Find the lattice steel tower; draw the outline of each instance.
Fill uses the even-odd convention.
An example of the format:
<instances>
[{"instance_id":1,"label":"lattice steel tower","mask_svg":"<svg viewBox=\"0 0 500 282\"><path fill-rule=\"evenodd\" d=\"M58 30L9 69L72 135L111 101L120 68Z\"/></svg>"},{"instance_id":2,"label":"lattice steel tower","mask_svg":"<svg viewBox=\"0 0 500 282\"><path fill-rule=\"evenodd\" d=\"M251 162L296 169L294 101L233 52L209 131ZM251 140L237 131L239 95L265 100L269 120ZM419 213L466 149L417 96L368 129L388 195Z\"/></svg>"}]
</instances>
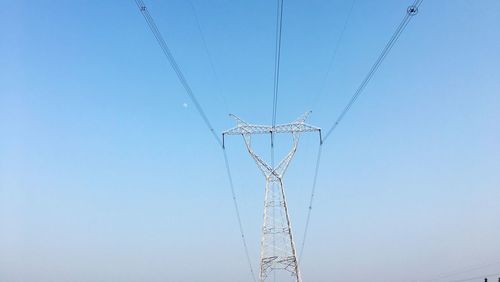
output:
<instances>
[{"instance_id":1,"label":"lattice steel tower","mask_svg":"<svg viewBox=\"0 0 500 282\"><path fill-rule=\"evenodd\" d=\"M305 120L311 112L307 112L295 121L291 123L272 126L266 125L255 125L247 123L232 114L231 116L236 119L237 126L228 130L223 133L223 144L225 135L242 135L248 152L264 175L266 180L264 211L260 252L260 270L259 281L263 282L272 275L275 281L290 281L301 282L301 278L295 245L294 243L283 183L283 176L297 149L300 134L304 132L318 132L321 140L321 129L305 123ZM257 134L270 134L272 141L275 134L283 134L288 133L292 135L292 147L288 153L278 165L274 167L265 162L261 157L254 152L251 142L252 135Z\"/></svg>"}]
</instances>

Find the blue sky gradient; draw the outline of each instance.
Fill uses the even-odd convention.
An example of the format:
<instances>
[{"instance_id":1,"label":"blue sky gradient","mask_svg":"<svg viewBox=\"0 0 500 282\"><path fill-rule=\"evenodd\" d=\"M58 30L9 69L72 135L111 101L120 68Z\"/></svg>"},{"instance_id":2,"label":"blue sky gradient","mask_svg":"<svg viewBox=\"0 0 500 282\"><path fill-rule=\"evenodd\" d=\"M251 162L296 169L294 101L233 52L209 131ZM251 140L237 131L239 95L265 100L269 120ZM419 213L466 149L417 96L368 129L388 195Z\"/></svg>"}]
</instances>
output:
<instances>
[{"instance_id":1,"label":"blue sky gradient","mask_svg":"<svg viewBox=\"0 0 500 282\"><path fill-rule=\"evenodd\" d=\"M221 153L182 88L133 1L2 1L0 28L0 281L176 281L251 281L239 235ZM500 51L500 1L426 0L354 107L325 145L309 235L302 263L303 281L421 281L477 265L492 265L436 281L448 281L500 271ZM192 0L217 74L213 73L191 6L187 0L152 1L145 1L198 98L219 133L235 124L227 115L232 112L252 123L271 123L274 61L275 1ZM285 0L280 89L277 115L278 123L291 121L307 110L313 110L309 123L328 128L354 92L403 17L410 0L357 1L332 68L327 76L328 65L352 0ZM257 266L265 182L238 137L226 142L252 261ZM297 244L301 242L318 143L315 135L303 135L297 156L287 173L285 182ZM266 140L256 144L266 157Z\"/></svg>"}]
</instances>

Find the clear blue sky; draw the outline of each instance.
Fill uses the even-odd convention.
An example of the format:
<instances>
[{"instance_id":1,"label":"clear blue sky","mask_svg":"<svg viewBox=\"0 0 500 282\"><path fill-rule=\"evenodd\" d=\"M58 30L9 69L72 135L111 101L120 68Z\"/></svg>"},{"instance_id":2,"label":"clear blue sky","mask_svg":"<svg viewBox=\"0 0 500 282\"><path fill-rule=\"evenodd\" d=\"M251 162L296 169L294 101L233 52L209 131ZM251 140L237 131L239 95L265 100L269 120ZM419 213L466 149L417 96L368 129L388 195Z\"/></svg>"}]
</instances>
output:
<instances>
[{"instance_id":1,"label":"clear blue sky","mask_svg":"<svg viewBox=\"0 0 500 282\"><path fill-rule=\"evenodd\" d=\"M2 1L0 16L0 282L83 281L220 281L250 281L220 151L191 104L133 1ZM473 266L496 262L494 266L435 281L444 281L500 271L500 1L426 0L364 93L325 146L309 237L302 263L303 280L319 282L342 281L420 281ZM189 2L184 0L145 1L212 123L219 132L235 125L227 115L229 111L255 123L270 123L273 80L275 1L193 1L219 79L215 79ZM357 1L330 74L326 76L328 64L352 0L285 0L278 122L288 122L307 110L314 110L309 122L324 128L330 126L376 58L405 13L409 0ZM253 265L257 266L264 182L238 137L228 141L228 150ZM285 180L296 240L301 241L317 146L316 136L305 136ZM319 92L319 103L311 103Z\"/></svg>"}]
</instances>

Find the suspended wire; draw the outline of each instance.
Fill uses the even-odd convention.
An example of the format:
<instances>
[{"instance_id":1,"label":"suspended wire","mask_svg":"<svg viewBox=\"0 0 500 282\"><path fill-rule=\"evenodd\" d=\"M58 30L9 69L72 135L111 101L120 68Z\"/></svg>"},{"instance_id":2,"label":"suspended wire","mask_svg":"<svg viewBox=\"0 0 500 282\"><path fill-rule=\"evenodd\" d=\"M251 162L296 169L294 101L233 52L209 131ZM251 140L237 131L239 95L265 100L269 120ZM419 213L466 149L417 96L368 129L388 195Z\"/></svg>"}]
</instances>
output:
<instances>
[{"instance_id":1,"label":"suspended wire","mask_svg":"<svg viewBox=\"0 0 500 282\"><path fill-rule=\"evenodd\" d=\"M479 276L471 277L463 279L448 281L449 282L463 282L476 280L481 279L493 277L496 278L496 276L500 275L499 273L491 273L493 274L488 274Z\"/></svg>"},{"instance_id":2,"label":"suspended wire","mask_svg":"<svg viewBox=\"0 0 500 282\"><path fill-rule=\"evenodd\" d=\"M346 30L351 18L352 12L353 12L356 1L357 0L352 0L348 13L347 17L346 17L342 28L339 36L337 39L335 46L333 50L334 50L328 64L327 71L324 76L322 82L321 87L314 97L313 102L311 108L314 108L322 95L324 92L327 83L327 79L333 68L335 60L336 60L338 51Z\"/></svg>"},{"instance_id":3,"label":"suspended wire","mask_svg":"<svg viewBox=\"0 0 500 282\"><path fill-rule=\"evenodd\" d=\"M272 117L272 127L275 127L276 123L277 109L278 98L279 82L280 62L281 50L282 25L283 13L283 0L277 0L276 30L275 52L274 85L273 94ZM271 131L271 165L273 168L275 163L274 140L274 135Z\"/></svg>"},{"instance_id":4,"label":"suspended wire","mask_svg":"<svg viewBox=\"0 0 500 282\"><path fill-rule=\"evenodd\" d=\"M320 143L317 156L310 197L309 202L306 220L299 256L299 262L302 261L303 253L305 248L305 244L307 239L308 232L315 194L317 184L317 180L320 167L322 150L322 146L323 140L321 140ZM345 20L339 36L336 42L332 56L329 62L327 71L323 80L323 86L315 97L312 104L311 109L315 106L324 90L326 84L326 80L332 68L334 62L336 58L340 44L342 41L349 22L356 2L356 0L352 0L347 16Z\"/></svg>"},{"instance_id":5,"label":"suspended wire","mask_svg":"<svg viewBox=\"0 0 500 282\"><path fill-rule=\"evenodd\" d=\"M172 54L169 48L158 29L156 24L150 14L147 8L142 0L135 0L136 3L141 13L144 17L146 21L162 50L164 54L167 58L171 66L192 102L195 106L199 114L210 131L212 135L220 146L222 146L222 141L216 133L213 127L203 109L198 101L180 68L178 64Z\"/></svg>"},{"instance_id":6,"label":"suspended wire","mask_svg":"<svg viewBox=\"0 0 500 282\"><path fill-rule=\"evenodd\" d=\"M276 33L275 56L274 82L273 106L272 119L272 126L274 127L276 124L277 107L278 99L279 82L280 64L281 46L282 30L283 8L283 0L277 0L277 12Z\"/></svg>"},{"instance_id":7,"label":"suspended wire","mask_svg":"<svg viewBox=\"0 0 500 282\"><path fill-rule=\"evenodd\" d=\"M199 114L222 150L224 157L226 169L237 219L245 253L252 277L253 281L257 282L251 262L245 235L237 201L233 180L226 151L225 150L221 139L217 135L213 127L189 85L166 43L158 29L153 19L149 13L146 6L142 0L135 0L136 3L162 50L169 61L183 87L196 108Z\"/></svg>"},{"instance_id":8,"label":"suspended wire","mask_svg":"<svg viewBox=\"0 0 500 282\"><path fill-rule=\"evenodd\" d=\"M196 8L192 0L188 1L193 11L198 31L200 35L205 51L206 55L207 55L212 72L214 78L218 89L217 93L220 99L224 106L227 113L229 113L229 109L228 105L227 100L222 90L220 79L217 70L216 72L215 64L204 35L198 15Z\"/></svg>"},{"instance_id":9,"label":"suspended wire","mask_svg":"<svg viewBox=\"0 0 500 282\"><path fill-rule=\"evenodd\" d=\"M407 13L391 38L385 47L377 60L355 93L334 124L329 130L325 136L321 141L317 157L316 164L310 198L301 248L299 258L302 258L308 231L315 193L321 157L323 143L333 131L340 122L359 96L381 63L395 43L413 15L418 11L418 8L423 0L415 0L412 6L409 7ZM341 41L352 13L355 2L355 0L352 1L349 12L338 40L331 60L327 74L329 72L337 53L338 47ZM413 6L416 10L410 10ZM317 96L315 103L317 102L318 98Z\"/></svg>"},{"instance_id":10,"label":"suspended wire","mask_svg":"<svg viewBox=\"0 0 500 282\"><path fill-rule=\"evenodd\" d=\"M272 127L274 128L276 124L277 108L278 101L279 81L280 66L281 46L282 30L283 8L283 0L277 0L277 6L276 29L275 56L274 81L273 99L272 112ZM271 131L271 166L274 170L275 159L274 142L274 135ZM275 211L275 207L273 207L273 227L275 224L275 219L274 215ZM273 281L276 281L276 272L273 272ZM273 233L273 246L275 246L275 236ZM274 188L272 192L274 196ZM273 255L275 251L273 248Z\"/></svg>"},{"instance_id":11,"label":"suspended wire","mask_svg":"<svg viewBox=\"0 0 500 282\"><path fill-rule=\"evenodd\" d=\"M327 132L323 140L326 141L331 134L337 127L347 113L363 91L375 73L402 33L410 21L413 16L417 13L419 7L424 0L415 0L412 6L409 7L405 16L388 42L366 76L361 83L348 103L341 113Z\"/></svg>"},{"instance_id":12,"label":"suspended wire","mask_svg":"<svg viewBox=\"0 0 500 282\"><path fill-rule=\"evenodd\" d=\"M443 273L432 278L425 280L421 281L424 282L430 282L437 281L448 278L456 276L462 274L474 271L483 269L500 264L500 260L496 260L491 262L473 265L461 270Z\"/></svg>"},{"instance_id":13,"label":"suspended wire","mask_svg":"<svg viewBox=\"0 0 500 282\"><path fill-rule=\"evenodd\" d=\"M227 154L225 148L222 148L223 152L225 163L227 173L230 187L234 206L238 222L239 228L240 233L247 261L249 266L253 281L256 282L256 278L251 261L245 235L239 209L239 207L236 196L234 186L232 175L230 168L228 159Z\"/></svg>"},{"instance_id":14,"label":"suspended wire","mask_svg":"<svg viewBox=\"0 0 500 282\"><path fill-rule=\"evenodd\" d=\"M306 221L302 240L300 253L299 256L299 261L301 261L303 255L305 243L307 238L307 236L310 220L312 210L316 187L319 169L320 167L320 163L322 152L322 141L319 146L319 148L317 156L315 169L313 179L312 187L310 196L308 209Z\"/></svg>"}]
</instances>

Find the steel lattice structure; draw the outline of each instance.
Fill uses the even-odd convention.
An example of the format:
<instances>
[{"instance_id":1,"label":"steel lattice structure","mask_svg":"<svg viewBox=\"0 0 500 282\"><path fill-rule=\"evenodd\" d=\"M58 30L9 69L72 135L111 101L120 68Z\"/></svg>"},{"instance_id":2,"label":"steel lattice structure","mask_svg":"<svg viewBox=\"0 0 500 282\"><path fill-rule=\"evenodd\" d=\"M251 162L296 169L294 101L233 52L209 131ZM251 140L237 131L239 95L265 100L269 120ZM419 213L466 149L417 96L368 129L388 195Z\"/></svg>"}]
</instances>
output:
<instances>
[{"instance_id":1,"label":"steel lattice structure","mask_svg":"<svg viewBox=\"0 0 500 282\"><path fill-rule=\"evenodd\" d=\"M307 112L294 122L286 124L280 124L275 126L250 124L235 116L231 115L237 121L237 126L228 130L223 133L223 144L226 135L242 135L246 146L249 153L263 174L266 180L264 211L260 252L260 270L259 281L264 282L272 273L274 277L279 274L280 281L286 277L296 282L301 282L301 277L295 244L293 238L291 225L283 182L283 176L297 150L300 135L304 132L318 132L321 140L321 129L304 122L311 112ZM288 133L292 135L292 147L288 153L278 165L274 167L265 162L260 156L256 154L252 147L252 135L259 134L270 134L272 141L274 134L283 134Z\"/></svg>"}]
</instances>

